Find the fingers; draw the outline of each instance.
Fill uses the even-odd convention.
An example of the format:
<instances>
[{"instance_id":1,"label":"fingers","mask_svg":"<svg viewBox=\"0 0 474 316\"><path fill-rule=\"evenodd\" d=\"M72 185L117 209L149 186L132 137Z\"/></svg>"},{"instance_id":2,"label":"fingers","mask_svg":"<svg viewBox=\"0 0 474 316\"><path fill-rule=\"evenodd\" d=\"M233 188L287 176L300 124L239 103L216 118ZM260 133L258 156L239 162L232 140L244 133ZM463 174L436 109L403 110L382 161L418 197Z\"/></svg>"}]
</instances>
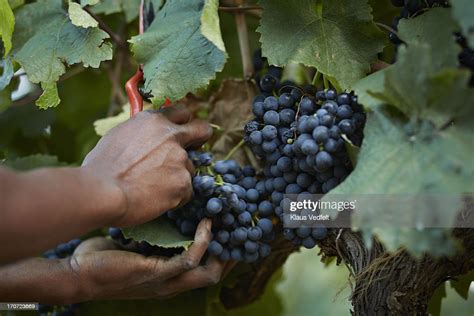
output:
<instances>
[{"instance_id":1,"label":"fingers","mask_svg":"<svg viewBox=\"0 0 474 316\"><path fill-rule=\"evenodd\" d=\"M200 266L194 269L184 273L177 277L167 281L165 286L169 287L168 291L174 295L193 289L215 285L223 279L226 264L217 259L216 257L212 256L208 260L205 266Z\"/></svg>"},{"instance_id":2,"label":"fingers","mask_svg":"<svg viewBox=\"0 0 474 316\"><path fill-rule=\"evenodd\" d=\"M189 159L187 159L185 163L185 166L189 173L193 176L195 175L195 169L193 164L191 160Z\"/></svg>"},{"instance_id":3,"label":"fingers","mask_svg":"<svg viewBox=\"0 0 474 316\"><path fill-rule=\"evenodd\" d=\"M212 129L207 122L202 120L196 119L186 124L178 126L180 127L177 137L181 145L185 148L201 145L207 141L212 135Z\"/></svg>"},{"instance_id":4,"label":"fingers","mask_svg":"<svg viewBox=\"0 0 474 316\"><path fill-rule=\"evenodd\" d=\"M119 248L112 240L104 238L105 237L93 237L95 238L88 239L84 241L80 244L79 245L74 252L74 254L82 254L94 252L96 251L113 250L119 249Z\"/></svg>"},{"instance_id":5,"label":"fingers","mask_svg":"<svg viewBox=\"0 0 474 316\"><path fill-rule=\"evenodd\" d=\"M185 124L191 121L192 116L191 112L181 105L174 105L174 106L161 109L158 112L162 114L172 122L179 125L181 124Z\"/></svg>"},{"instance_id":6,"label":"fingers","mask_svg":"<svg viewBox=\"0 0 474 316\"><path fill-rule=\"evenodd\" d=\"M172 278L192 269L198 267L201 260L207 250L209 243L212 238L211 227L212 223L210 219L204 219L198 224L194 242L190 248L182 254L178 256L175 256L165 261L162 258L151 265L153 272L161 275L165 275L169 278ZM150 258L150 260L158 260L155 258Z\"/></svg>"}]
</instances>

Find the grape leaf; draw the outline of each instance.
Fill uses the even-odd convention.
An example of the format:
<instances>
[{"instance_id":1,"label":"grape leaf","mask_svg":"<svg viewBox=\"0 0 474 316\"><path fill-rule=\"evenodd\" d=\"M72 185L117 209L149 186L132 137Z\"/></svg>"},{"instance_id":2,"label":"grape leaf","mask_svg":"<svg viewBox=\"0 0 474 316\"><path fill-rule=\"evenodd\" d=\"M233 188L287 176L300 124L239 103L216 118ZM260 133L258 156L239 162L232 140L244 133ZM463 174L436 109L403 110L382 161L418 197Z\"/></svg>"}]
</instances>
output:
<instances>
[{"instance_id":1,"label":"grape leaf","mask_svg":"<svg viewBox=\"0 0 474 316\"><path fill-rule=\"evenodd\" d=\"M82 9L80 4L73 2L69 2L69 6L68 13L72 23L77 26L85 28L93 27L97 27L98 26L98 22L88 13L84 10Z\"/></svg>"},{"instance_id":2,"label":"grape leaf","mask_svg":"<svg viewBox=\"0 0 474 316\"><path fill-rule=\"evenodd\" d=\"M101 14L108 15L116 13L124 12L125 16L127 22L130 22L134 20L138 17L139 9L141 0L114 0L90 1L89 5L93 5L92 1L98 3L92 7L92 11L97 14Z\"/></svg>"},{"instance_id":3,"label":"grape leaf","mask_svg":"<svg viewBox=\"0 0 474 316\"><path fill-rule=\"evenodd\" d=\"M441 47L444 49L434 49L430 51L432 57L430 62L433 69L440 69L443 67L458 67L458 61L459 45L453 39L453 33L459 28L451 16L451 9L443 8L432 8L427 12L415 18L409 19L401 19L398 26L398 37L409 45L416 43L424 43L432 47Z\"/></svg>"},{"instance_id":4,"label":"grape leaf","mask_svg":"<svg viewBox=\"0 0 474 316\"><path fill-rule=\"evenodd\" d=\"M165 248L178 248L182 247L188 249L193 242L193 240L182 235L174 225L168 220L166 218L160 217L150 222L136 226L123 229L124 236L127 238L131 238L137 241L145 241L151 244Z\"/></svg>"},{"instance_id":5,"label":"grape leaf","mask_svg":"<svg viewBox=\"0 0 474 316\"><path fill-rule=\"evenodd\" d=\"M60 99L58 94L58 90L56 84L53 82L46 82L41 84L43 91L41 95L36 102L37 106L41 109L46 109L50 107L55 107L60 104Z\"/></svg>"},{"instance_id":6,"label":"grape leaf","mask_svg":"<svg viewBox=\"0 0 474 316\"><path fill-rule=\"evenodd\" d=\"M161 105L167 97L174 101L184 96L189 92L194 92L199 88L206 86L216 73L222 70L227 56L221 36L217 11L218 1L214 0L194 0L185 2L177 1L167 1L161 9L156 14L156 18L145 33L131 38L132 49L138 62L144 64L145 90L153 93L152 102L156 105Z\"/></svg>"},{"instance_id":7,"label":"grape leaf","mask_svg":"<svg viewBox=\"0 0 474 316\"><path fill-rule=\"evenodd\" d=\"M450 2L453 11L453 15L456 19L462 28L463 34L467 39L470 47L474 47L474 8L472 0L451 0Z\"/></svg>"},{"instance_id":8,"label":"grape leaf","mask_svg":"<svg viewBox=\"0 0 474 316\"><path fill-rule=\"evenodd\" d=\"M11 160L5 160L2 164L13 169L22 171L26 171L38 168L45 167L53 167L66 166L67 164L58 161L58 158L55 156L38 154L29 156L22 157Z\"/></svg>"},{"instance_id":9,"label":"grape leaf","mask_svg":"<svg viewBox=\"0 0 474 316\"><path fill-rule=\"evenodd\" d=\"M371 9L366 0L345 0L339 1L327 0L281 1L260 0L263 10L261 25L258 30L261 34L262 51L272 65L284 66L290 62L296 62L315 67L324 74L334 78L343 89L348 89L359 79L365 76L370 71L370 62L377 58L377 53L382 51L385 41L385 36L376 26L372 20Z\"/></svg>"},{"instance_id":10,"label":"grape leaf","mask_svg":"<svg viewBox=\"0 0 474 316\"><path fill-rule=\"evenodd\" d=\"M397 63L385 71L384 75L385 79L383 92L372 93L373 96L395 107L407 116L413 119L420 118L431 120L435 125L439 127L456 117L463 117L468 112L472 112L471 107L466 107L462 99L470 99L473 95L472 90L465 89L469 76L469 71L462 71L452 68L445 68L437 67L438 63L433 61L434 57L432 53L434 47L423 43L412 43L409 50L404 46L399 47L398 59ZM453 93L447 95L445 85L452 86L453 91L458 91L459 95ZM449 108L444 102L449 100ZM451 98L457 99L453 103ZM413 77L413 73L418 74Z\"/></svg>"},{"instance_id":11,"label":"grape leaf","mask_svg":"<svg viewBox=\"0 0 474 316\"><path fill-rule=\"evenodd\" d=\"M400 47L397 63L383 71L383 75L374 74L362 80L356 86L356 92L362 96L361 101L374 104L364 104L374 111L368 114L364 141L359 155L357 169L340 185L330 194L411 194L434 193L452 194L456 200L448 207L437 207L427 204L415 211L422 217L436 216L447 225L453 221L461 205L461 192L474 192L472 177L474 173L474 165L470 162L473 156L474 140L472 136L474 131L472 102L474 102L474 91L467 86L469 74L459 69L444 68L440 70L430 62L433 57L430 51L437 49L423 43L411 43L409 47ZM427 251L436 255L451 254L455 249L452 241L446 238L443 230L436 229L419 231L394 228L372 230L391 251L403 245L417 255ZM377 210L360 210L353 215L353 224L360 227L377 218ZM384 209L384 212L396 214L403 209ZM384 78L383 87L371 77ZM402 112L393 112L394 107ZM457 153L451 155L445 153Z\"/></svg>"},{"instance_id":12,"label":"grape leaf","mask_svg":"<svg viewBox=\"0 0 474 316\"><path fill-rule=\"evenodd\" d=\"M14 73L14 70L13 65L11 60L8 56L4 59L0 60L0 67L2 70L2 74L0 77L0 91L4 89L10 82L13 77Z\"/></svg>"},{"instance_id":13,"label":"grape leaf","mask_svg":"<svg viewBox=\"0 0 474 316\"><path fill-rule=\"evenodd\" d=\"M130 108L128 104L124 106L123 107L123 111L118 114L114 116L109 117L97 120L94 123L94 127L95 131L98 136L103 136L109 131L116 126L123 122L124 122L130 118Z\"/></svg>"},{"instance_id":14,"label":"grape leaf","mask_svg":"<svg viewBox=\"0 0 474 316\"><path fill-rule=\"evenodd\" d=\"M84 28L75 26L68 17L67 12L63 7L61 0L38 0L37 2L25 5L16 11L17 22L13 38L14 48L12 52L13 57L23 68L32 82L42 84L47 90L41 104L42 108L55 106L57 98L53 96L54 88L52 86L66 70L66 65L82 63L84 67L98 68L101 62L112 58L112 47L110 43L103 41L110 36L98 28ZM46 100L50 100L53 102L48 104Z\"/></svg>"},{"instance_id":15,"label":"grape leaf","mask_svg":"<svg viewBox=\"0 0 474 316\"><path fill-rule=\"evenodd\" d=\"M4 57L8 54L12 47L12 35L14 30L15 18L9 3L8 0L0 0L0 38L2 39L4 47Z\"/></svg>"}]
</instances>

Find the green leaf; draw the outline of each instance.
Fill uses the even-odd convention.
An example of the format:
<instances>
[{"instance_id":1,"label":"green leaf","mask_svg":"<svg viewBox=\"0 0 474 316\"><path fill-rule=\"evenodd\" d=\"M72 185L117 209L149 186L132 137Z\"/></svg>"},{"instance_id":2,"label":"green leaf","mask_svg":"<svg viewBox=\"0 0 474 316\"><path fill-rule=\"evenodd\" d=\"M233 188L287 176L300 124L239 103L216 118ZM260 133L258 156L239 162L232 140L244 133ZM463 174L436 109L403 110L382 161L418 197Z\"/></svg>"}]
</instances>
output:
<instances>
[{"instance_id":1,"label":"green leaf","mask_svg":"<svg viewBox=\"0 0 474 316\"><path fill-rule=\"evenodd\" d=\"M474 47L474 8L473 4L471 0L451 0L450 3L452 7L454 17L458 22L462 29L464 35L467 39L470 47Z\"/></svg>"},{"instance_id":2,"label":"green leaf","mask_svg":"<svg viewBox=\"0 0 474 316\"><path fill-rule=\"evenodd\" d=\"M7 85L8 86L12 79L14 74L14 70L12 62L9 56L8 56L4 59L0 60L0 67L2 70L2 74L0 77L0 91L4 89Z\"/></svg>"},{"instance_id":3,"label":"green leaf","mask_svg":"<svg viewBox=\"0 0 474 316\"><path fill-rule=\"evenodd\" d=\"M457 278L457 280L451 280L450 283L451 287L455 289L455 290L460 296L466 300L468 299L469 291L470 286L473 281L474 283L474 271L470 272Z\"/></svg>"},{"instance_id":4,"label":"green leaf","mask_svg":"<svg viewBox=\"0 0 474 316\"><path fill-rule=\"evenodd\" d=\"M446 282L443 282L435 291L430 300L428 304L428 311L430 315L435 316L439 316L441 312L441 306L443 298L447 297L446 290Z\"/></svg>"},{"instance_id":5,"label":"green leaf","mask_svg":"<svg viewBox=\"0 0 474 316\"><path fill-rule=\"evenodd\" d=\"M452 19L450 9L444 8L431 8L428 12L411 19L401 19L398 26L398 36L409 46L413 44L423 43L432 47L431 54L430 67L434 70L438 70L444 67L458 67L458 62L459 46L453 39L453 34L458 28L456 22Z\"/></svg>"},{"instance_id":6,"label":"green leaf","mask_svg":"<svg viewBox=\"0 0 474 316\"><path fill-rule=\"evenodd\" d=\"M262 51L264 56L268 57L269 63L280 66L284 66L290 62L302 63L308 66L313 66L326 75L335 78L343 89L349 89L359 79L363 78L370 71L370 62L376 60L377 54L382 51L385 41L385 35L377 28L372 19L371 10L366 0L343 0L339 1L327 0L281 1L260 0L263 10L260 28L258 30L261 34Z\"/></svg>"},{"instance_id":7,"label":"green leaf","mask_svg":"<svg viewBox=\"0 0 474 316\"><path fill-rule=\"evenodd\" d=\"M193 240L184 236L180 233L175 225L165 218L160 217L152 221L141 225L125 228L123 231L125 238L131 238L137 241L145 241L151 244L165 248L178 248L182 247L186 249L193 243Z\"/></svg>"},{"instance_id":8,"label":"green leaf","mask_svg":"<svg viewBox=\"0 0 474 316\"><path fill-rule=\"evenodd\" d=\"M147 31L142 35L136 36L131 39L132 49L139 63L144 64L145 89L153 94L152 102L156 105L162 104L167 97L173 100L181 99L189 92L194 92L198 89L206 86L211 79L215 78L216 72L222 71L227 55L224 48L218 23L217 0L194 0L185 2L177 1L167 1L161 10L156 13L156 18Z\"/></svg>"},{"instance_id":9,"label":"green leaf","mask_svg":"<svg viewBox=\"0 0 474 316\"><path fill-rule=\"evenodd\" d=\"M41 103L43 107L53 106L57 99L51 96L53 91L51 84L57 81L61 75L65 73L67 65L82 63L84 67L98 68L101 62L112 58L112 47L110 43L103 41L110 36L98 28L84 28L75 26L68 17L67 12L63 9L61 0L38 0L37 2L23 6L16 13L17 24L13 38L14 46L12 56L24 69L32 82L45 84L48 89L48 100L55 101L50 104Z\"/></svg>"},{"instance_id":10,"label":"green leaf","mask_svg":"<svg viewBox=\"0 0 474 316\"><path fill-rule=\"evenodd\" d=\"M101 14L108 15L116 13L124 12L127 22L130 22L134 20L138 17L139 9L141 0L103 0L96 5L92 7L92 11L97 14ZM88 2L94 2L93 0Z\"/></svg>"},{"instance_id":11,"label":"green leaf","mask_svg":"<svg viewBox=\"0 0 474 316\"><path fill-rule=\"evenodd\" d=\"M43 88L43 92L36 102L37 106L42 109L46 109L52 107L56 107L60 102L56 83L52 82L45 82L47 83L42 83L41 86Z\"/></svg>"},{"instance_id":12,"label":"green leaf","mask_svg":"<svg viewBox=\"0 0 474 316\"><path fill-rule=\"evenodd\" d=\"M73 24L80 27L87 28L92 27L96 27L98 26L98 22L88 13L84 10L82 9L81 5L75 2L74 2L69 1L69 6L68 13L72 23Z\"/></svg>"},{"instance_id":13,"label":"green leaf","mask_svg":"<svg viewBox=\"0 0 474 316\"><path fill-rule=\"evenodd\" d=\"M37 154L29 156L18 158L11 160L5 160L2 164L8 167L16 170L25 171L43 167L53 167L66 166L66 164L59 162L57 157L55 156Z\"/></svg>"},{"instance_id":14,"label":"green leaf","mask_svg":"<svg viewBox=\"0 0 474 316\"><path fill-rule=\"evenodd\" d=\"M10 51L12 47L12 35L14 30L15 18L12 9L9 4L8 0L0 0L0 36L2 39L4 47L4 56L6 56Z\"/></svg>"},{"instance_id":15,"label":"green leaf","mask_svg":"<svg viewBox=\"0 0 474 316\"><path fill-rule=\"evenodd\" d=\"M438 127L457 117L464 117L467 112L472 112L471 108L466 106L462 99L472 100L474 96L473 90L466 88L469 77L469 72L456 69L445 68L440 71L440 67L436 67L432 51L436 50L426 44L412 43L408 49L404 46L399 47L398 59L397 63L385 71L384 91L371 94L386 103L394 106L408 117L414 119L428 119ZM449 89L456 91L460 94L452 93ZM446 108L446 100L450 106Z\"/></svg>"},{"instance_id":16,"label":"green leaf","mask_svg":"<svg viewBox=\"0 0 474 316\"><path fill-rule=\"evenodd\" d=\"M94 123L94 127L96 134L100 136L104 136L106 133L119 124L124 122L130 118L130 108L128 104L123 107L123 111L118 114L114 116L101 119L95 121Z\"/></svg>"}]
</instances>

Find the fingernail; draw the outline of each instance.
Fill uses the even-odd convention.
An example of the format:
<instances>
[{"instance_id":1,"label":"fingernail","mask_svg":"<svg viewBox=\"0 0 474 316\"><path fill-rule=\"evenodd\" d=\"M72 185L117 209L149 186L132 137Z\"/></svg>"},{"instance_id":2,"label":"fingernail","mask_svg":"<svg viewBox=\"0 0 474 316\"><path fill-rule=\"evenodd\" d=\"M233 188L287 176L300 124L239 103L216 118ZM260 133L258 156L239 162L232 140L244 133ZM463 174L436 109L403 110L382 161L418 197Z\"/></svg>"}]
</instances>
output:
<instances>
[{"instance_id":1,"label":"fingernail","mask_svg":"<svg viewBox=\"0 0 474 316\"><path fill-rule=\"evenodd\" d=\"M210 231L212 226L212 221L210 219L206 219L206 221L205 225L206 229Z\"/></svg>"}]
</instances>

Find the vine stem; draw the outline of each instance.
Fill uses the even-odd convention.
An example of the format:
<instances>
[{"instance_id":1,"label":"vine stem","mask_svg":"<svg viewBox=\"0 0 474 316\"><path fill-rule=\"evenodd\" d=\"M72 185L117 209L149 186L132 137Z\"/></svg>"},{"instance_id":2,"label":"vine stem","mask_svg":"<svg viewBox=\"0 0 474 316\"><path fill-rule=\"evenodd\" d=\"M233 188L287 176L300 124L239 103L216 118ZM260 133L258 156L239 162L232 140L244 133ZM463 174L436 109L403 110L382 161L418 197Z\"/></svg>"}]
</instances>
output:
<instances>
[{"instance_id":1,"label":"vine stem","mask_svg":"<svg viewBox=\"0 0 474 316\"><path fill-rule=\"evenodd\" d=\"M250 49L249 45L248 32L246 21L245 13L241 11L235 11L235 17L237 30L241 55L243 68L243 72L245 80L249 80L251 77L254 71L252 62ZM235 0L236 7L242 7L244 4L244 0Z\"/></svg>"},{"instance_id":2,"label":"vine stem","mask_svg":"<svg viewBox=\"0 0 474 316\"><path fill-rule=\"evenodd\" d=\"M227 160L231 158L237 151L238 150L245 144L245 141L242 139L238 144L233 147L229 153L225 156L224 160Z\"/></svg>"},{"instance_id":3,"label":"vine stem","mask_svg":"<svg viewBox=\"0 0 474 316\"><path fill-rule=\"evenodd\" d=\"M127 46L125 41L117 34L102 20L93 12L87 6L83 8L88 14L98 22L100 28L107 33L116 44L121 47L125 47Z\"/></svg>"}]
</instances>

